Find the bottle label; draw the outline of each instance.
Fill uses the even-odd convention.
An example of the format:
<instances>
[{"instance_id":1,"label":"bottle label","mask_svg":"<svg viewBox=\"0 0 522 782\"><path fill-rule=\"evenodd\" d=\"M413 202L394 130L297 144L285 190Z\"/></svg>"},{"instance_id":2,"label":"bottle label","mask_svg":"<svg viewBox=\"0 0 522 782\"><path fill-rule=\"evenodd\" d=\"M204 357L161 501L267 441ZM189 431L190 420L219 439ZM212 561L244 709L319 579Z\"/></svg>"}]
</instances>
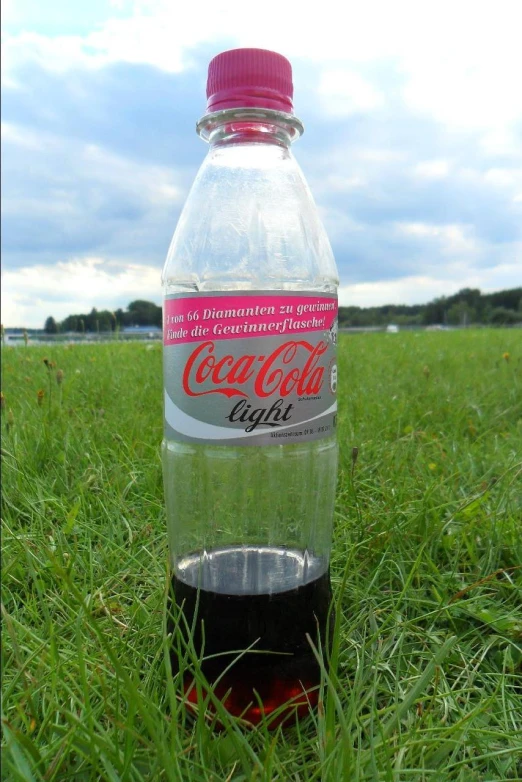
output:
<instances>
[{"instance_id":1,"label":"bottle label","mask_svg":"<svg viewBox=\"0 0 522 782\"><path fill-rule=\"evenodd\" d=\"M166 437L184 442L223 445L269 445L302 442L330 436L335 432L337 409L337 299L336 295L281 291L267 292L238 291L233 293L175 294L166 298L164 305L164 347L165 425Z\"/></svg>"}]
</instances>

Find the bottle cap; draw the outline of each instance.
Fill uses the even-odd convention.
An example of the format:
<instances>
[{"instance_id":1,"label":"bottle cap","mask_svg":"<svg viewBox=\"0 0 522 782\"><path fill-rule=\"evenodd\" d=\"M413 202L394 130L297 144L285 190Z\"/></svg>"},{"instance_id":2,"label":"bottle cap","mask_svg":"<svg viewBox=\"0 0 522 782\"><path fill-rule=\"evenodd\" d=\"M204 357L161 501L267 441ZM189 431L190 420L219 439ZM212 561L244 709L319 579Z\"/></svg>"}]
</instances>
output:
<instances>
[{"instance_id":1,"label":"bottle cap","mask_svg":"<svg viewBox=\"0 0 522 782\"><path fill-rule=\"evenodd\" d=\"M214 57L209 64L207 86L207 113L233 108L265 108L289 113L293 113L293 89L291 64L284 56L268 50L253 48L240 48L223 52Z\"/></svg>"}]
</instances>

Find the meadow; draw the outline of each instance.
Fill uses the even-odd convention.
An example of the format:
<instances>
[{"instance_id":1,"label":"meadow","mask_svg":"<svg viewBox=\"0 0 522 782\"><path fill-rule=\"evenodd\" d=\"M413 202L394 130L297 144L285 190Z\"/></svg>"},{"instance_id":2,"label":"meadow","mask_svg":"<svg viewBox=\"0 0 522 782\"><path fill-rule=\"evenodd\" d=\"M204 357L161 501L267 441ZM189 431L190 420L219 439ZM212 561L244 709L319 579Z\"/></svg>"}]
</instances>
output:
<instances>
[{"instance_id":1,"label":"meadow","mask_svg":"<svg viewBox=\"0 0 522 782\"><path fill-rule=\"evenodd\" d=\"M168 650L164 619L167 581L167 548L160 454L162 431L161 345L119 344L3 348L2 355L2 649L3 698L2 780L70 780L228 782L388 781L485 782L522 779L522 335L519 329L468 331L341 335L339 349L339 439L341 451L332 560L332 578L337 619L331 664L324 670L324 695L318 712L296 726L269 731L264 723L252 730L218 710L221 730L201 711L195 720L187 712L166 662Z\"/></svg>"}]
</instances>

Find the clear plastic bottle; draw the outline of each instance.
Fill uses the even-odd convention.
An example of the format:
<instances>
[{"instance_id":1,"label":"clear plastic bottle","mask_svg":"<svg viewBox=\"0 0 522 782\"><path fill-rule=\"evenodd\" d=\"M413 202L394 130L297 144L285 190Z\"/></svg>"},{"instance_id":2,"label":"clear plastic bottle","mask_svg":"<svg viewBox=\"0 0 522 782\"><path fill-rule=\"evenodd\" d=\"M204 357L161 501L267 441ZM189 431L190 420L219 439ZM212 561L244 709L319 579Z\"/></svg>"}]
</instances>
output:
<instances>
[{"instance_id":1,"label":"clear plastic bottle","mask_svg":"<svg viewBox=\"0 0 522 782\"><path fill-rule=\"evenodd\" d=\"M305 712L316 702L320 671L306 635L326 648L331 593L329 567L337 468L336 413L337 272L333 255L308 186L289 148L304 129L293 115L291 64L279 54L258 49L239 49L219 54L209 65L207 114L197 123L198 132L210 147L185 204L169 250L163 274L164 315L165 436L162 445L173 598L191 630L196 650L203 655L203 672L229 711L255 723L292 699L280 716ZM196 702L196 691L189 676L184 685L188 700Z\"/></svg>"}]
</instances>

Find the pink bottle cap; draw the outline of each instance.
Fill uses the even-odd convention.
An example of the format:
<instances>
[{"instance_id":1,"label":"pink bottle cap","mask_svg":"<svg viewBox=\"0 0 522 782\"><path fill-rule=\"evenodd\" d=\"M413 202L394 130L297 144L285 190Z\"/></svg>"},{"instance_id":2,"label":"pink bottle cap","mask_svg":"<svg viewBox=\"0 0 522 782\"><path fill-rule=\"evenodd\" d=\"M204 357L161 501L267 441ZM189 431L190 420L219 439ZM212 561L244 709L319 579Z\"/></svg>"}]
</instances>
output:
<instances>
[{"instance_id":1,"label":"pink bottle cap","mask_svg":"<svg viewBox=\"0 0 522 782\"><path fill-rule=\"evenodd\" d=\"M240 48L223 52L213 58L209 64L207 86L207 113L233 108L253 107L270 109L289 113L293 113L293 89L291 64L284 56L268 50L253 48Z\"/></svg>"}]
</instances>

